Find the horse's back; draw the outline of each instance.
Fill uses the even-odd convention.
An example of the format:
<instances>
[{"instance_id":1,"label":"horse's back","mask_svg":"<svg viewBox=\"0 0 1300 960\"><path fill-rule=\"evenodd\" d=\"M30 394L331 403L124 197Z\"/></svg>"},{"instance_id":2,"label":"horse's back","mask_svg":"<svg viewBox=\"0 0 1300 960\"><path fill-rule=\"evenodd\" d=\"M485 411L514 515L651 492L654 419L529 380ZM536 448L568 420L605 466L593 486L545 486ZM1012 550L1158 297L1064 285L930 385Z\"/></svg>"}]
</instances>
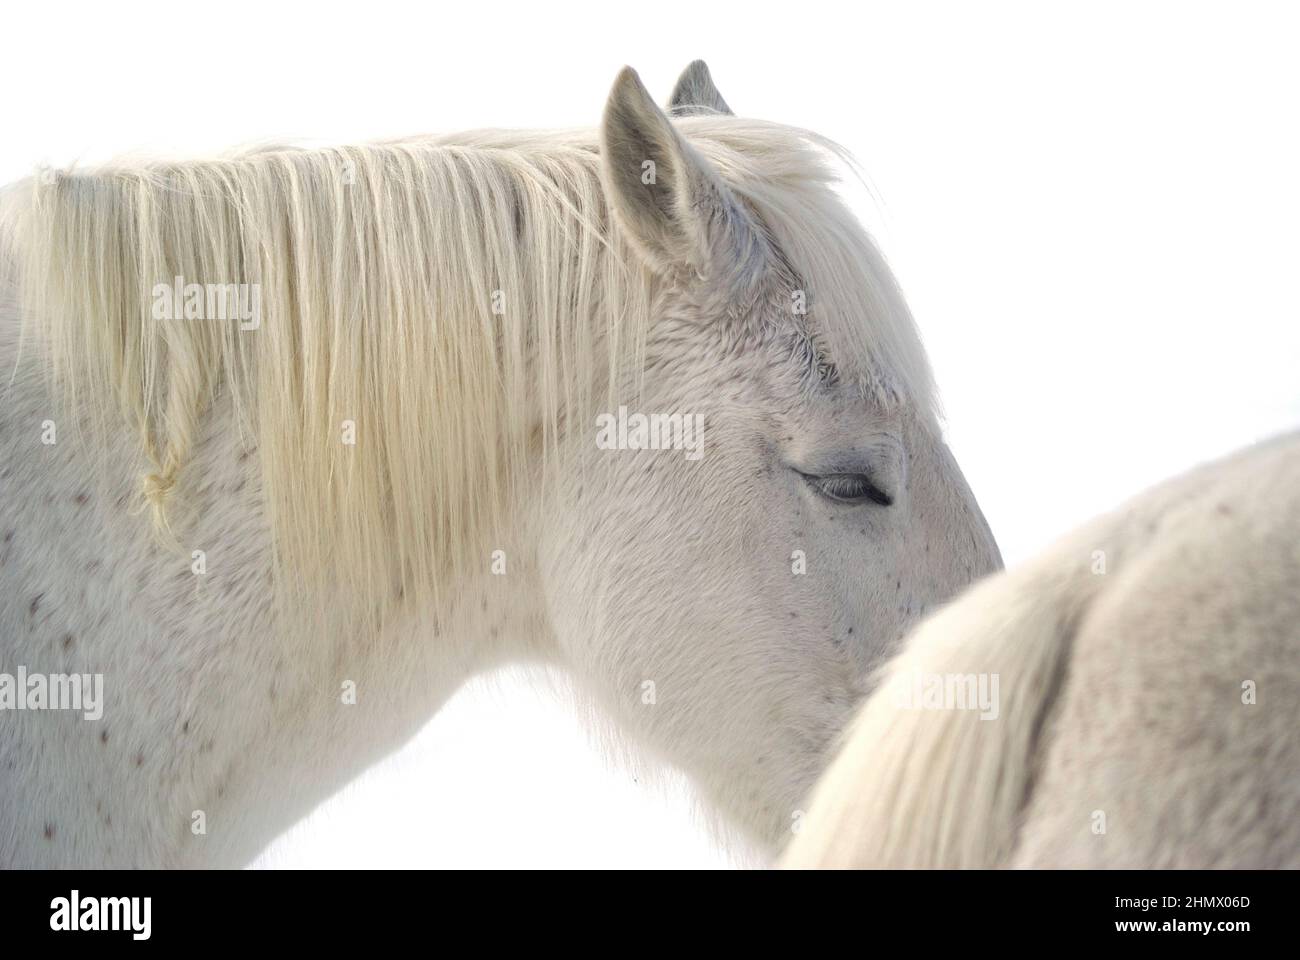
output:
<instances>
[{"instance_id":1,"label":"horse's back","mask_svg":"<svg viewBox=\"0 0 1300 960\"><path fill-rule=\"evenodd\" d=\"M1300 529L1300 437L1290 435L1205 468L1138 502L1132 513L1110 520L1125 547L1104 575L1105 583L1077 622L1068 671L1042 740L1045 744L1014 863L1025 866L1184 867L1300 866Z\"/></svg>"}]
</instances>

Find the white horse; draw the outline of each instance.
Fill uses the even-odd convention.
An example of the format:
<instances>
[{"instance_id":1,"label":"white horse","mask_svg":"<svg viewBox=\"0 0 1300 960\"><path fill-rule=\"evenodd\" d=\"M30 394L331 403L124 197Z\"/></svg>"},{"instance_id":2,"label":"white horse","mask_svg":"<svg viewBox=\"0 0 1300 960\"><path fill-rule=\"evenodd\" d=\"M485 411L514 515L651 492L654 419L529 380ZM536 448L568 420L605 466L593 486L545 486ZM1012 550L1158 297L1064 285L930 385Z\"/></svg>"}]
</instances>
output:
<instances>
[{"instance_id":1,"label":"white horse","mask_svg":"<svg viewBox=\"0 0 1300 960\"><path fill-rule=\"evenodd\" d=\"M917 627L898 656L881 670L880 685L863 707L840 754L814 792L809 812L783 860L790 867L1047 867L1176 868L1300 867L1300 436L1291 434L1165 483L1063 539L1034 561L984 581ZM996 692L995 703L977 703L979 689Z\"/></svg>"},{"instance_id":2,"label":"white horse","mask_svg":"<svg viewBox=\"0 0 1300 960\"><path fill-rule=\"evenodd\" d=\"M938 431L928 361L887 266L833 189L833 145L805 131L731 116L701 63L685 73L666 115L629 69L617 77L598 133L481 132L333 149L269 149L216 160L137 163L35 177L6 191L2 208L9 289L0 312L0 361L13 370L0 411L0 669L12 696L0 716L0 867L240 865L345 782L408 739L469 676L517 661L559 665L631 741L690 776L711 810L774 852L864 691L863 680L924 610L1000 564L989 530ZM67 708L74 673L90 693L102 676L102 715ZM68 702L38 702L28 684L44 683Z\"/></svg>"}]
</instances>

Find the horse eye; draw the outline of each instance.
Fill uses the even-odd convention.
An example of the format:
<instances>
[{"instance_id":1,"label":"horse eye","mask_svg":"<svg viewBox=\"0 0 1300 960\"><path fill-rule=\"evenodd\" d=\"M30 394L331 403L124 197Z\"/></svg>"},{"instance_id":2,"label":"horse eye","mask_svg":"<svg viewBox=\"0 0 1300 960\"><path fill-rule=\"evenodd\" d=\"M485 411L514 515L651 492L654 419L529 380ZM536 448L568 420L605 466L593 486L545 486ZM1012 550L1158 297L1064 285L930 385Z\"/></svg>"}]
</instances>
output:
<instances>
[{"instance_id":1,"label":"horse eye","mask_svg":"<svg viewBox=\"0 0 1300 960\"><path fill-rule=\"evenodd\" d=\"M870 477L860 474L838 474L822 476L804 475L805 479L824 497L840 502L852 504L872 503L882 506L890 506L893 502L892 498L875 484Z\"/></svg>"}]
</instances>

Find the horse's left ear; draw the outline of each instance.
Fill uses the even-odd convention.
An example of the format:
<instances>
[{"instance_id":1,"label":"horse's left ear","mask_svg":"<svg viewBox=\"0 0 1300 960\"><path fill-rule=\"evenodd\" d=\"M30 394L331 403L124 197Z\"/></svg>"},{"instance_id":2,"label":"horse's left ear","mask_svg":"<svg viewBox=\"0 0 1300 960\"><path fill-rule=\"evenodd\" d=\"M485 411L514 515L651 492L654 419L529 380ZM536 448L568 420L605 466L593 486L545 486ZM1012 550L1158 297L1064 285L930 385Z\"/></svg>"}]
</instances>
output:
<instances>
[{"instance_id":1,"label":"horse's left ear","mask_svg":"<svg viewBox=\"0 0 1300 960\"><path fill-rule=\"evenodd\" d=\"M632 68L625 68L617 77L606 106L601 134L603 180L616 221L654 268L663 273L691 270L705 279L748 288L760 278L769 253L765 235L743 203L723 182L713 166L685 141L662 110L657 106Z\"/></svg>"},{"instance_id":2,"label":"horse's left ear","mask_svg":"<svg viewBox=\"0 0 1300 960\"><path fill-rule=\"evenodd\" d=\"M714 83L707 65L703 60L694 60L682 73L678 79L668 102L668 110L671 115L678 116L701 114L714 114L733 115L733 112L720 93Z\"/></svg>"}]
</instances>

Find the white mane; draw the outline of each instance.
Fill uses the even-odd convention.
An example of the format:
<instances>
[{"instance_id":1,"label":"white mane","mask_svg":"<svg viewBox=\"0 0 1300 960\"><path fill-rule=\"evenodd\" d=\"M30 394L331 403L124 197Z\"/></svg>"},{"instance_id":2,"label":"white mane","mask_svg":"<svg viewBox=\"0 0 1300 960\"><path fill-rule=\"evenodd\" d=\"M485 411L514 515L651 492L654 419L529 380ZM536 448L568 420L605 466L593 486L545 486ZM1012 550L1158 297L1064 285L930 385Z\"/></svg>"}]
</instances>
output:
<instances>
[{"instance_id":1,"label":"white mane","mask_svg":"<svg viewBox=\"0 0 1300 960\"><path fill-rule=\"evenodd\" d=\"M219 159L107 166L28 181L5 198L4 225L15 254L28 342L46 351L50 369L71 400L91 410L118 408L136 433L145 463L144 493L163 532L175 529L174 511L196 479L186 473L205 411L218 393L228 391L250 446L260 457L264 497L282 569L307 586L352 588L380 618L401 598L435 600L439 585L469 562L482 563L487 541L534 464L554 461L564 422L588 423L593 405L624 390L646 337L659 283L609 221L595 132L483 132L348 147L262 150ZM884 398L903 396L925 413L934 409L928 362L885 262L834 192L826 142L801 130L731 117L700 116L674 122L760 217L809 291L808 316L830 358ZM152 318L156 284L257 284L261 307L257 330L213 320ZM347 421L355 423L355 446L342 442Z\"/></svg>"}]
</instances>

